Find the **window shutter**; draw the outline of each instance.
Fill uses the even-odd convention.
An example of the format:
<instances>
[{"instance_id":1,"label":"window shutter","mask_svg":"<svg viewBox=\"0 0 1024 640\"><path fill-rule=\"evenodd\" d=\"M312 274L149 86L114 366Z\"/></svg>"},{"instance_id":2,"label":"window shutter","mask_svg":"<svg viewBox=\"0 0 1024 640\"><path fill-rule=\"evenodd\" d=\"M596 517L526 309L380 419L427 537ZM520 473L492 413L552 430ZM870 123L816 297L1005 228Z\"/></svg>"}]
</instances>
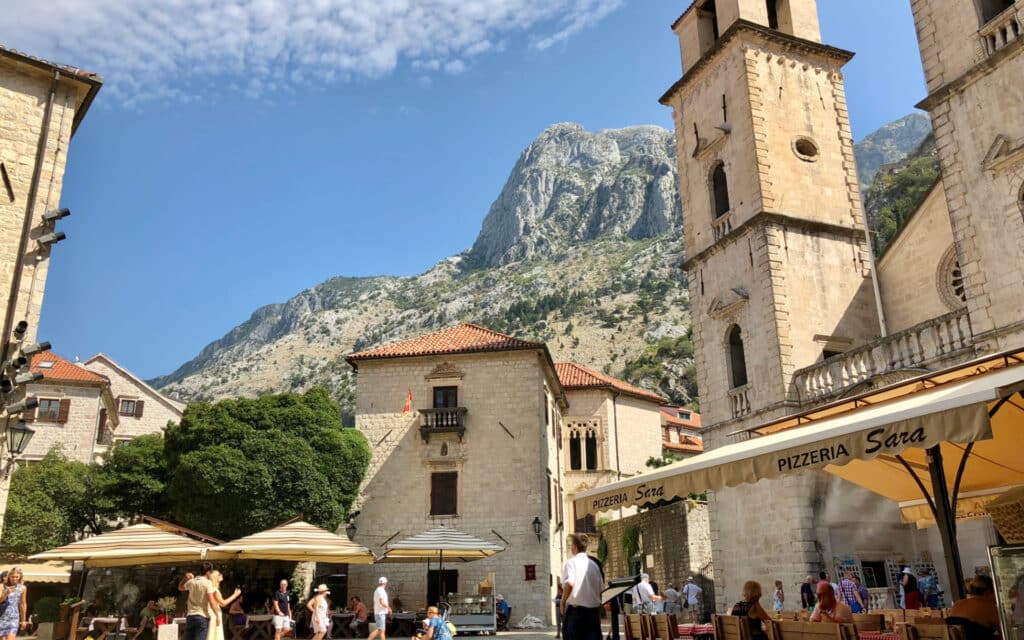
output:
<instances>
[{"instance_id":1,"label":"window shutter","mask_svg":"<svg viewBox=\"0 0 1024 640\"><path fill-rule=\"evenodd\" d=\"M431 477L431 515L457 515L457 494L458 472L450 473L434 473Z\"/></svg>"},{"instance_id":2,"label":"window shutter","mask_svg":"<svg viewBox=\"0 0 1024 640\"><path fill-rule=\"evenodd\" d=\"M69 399L60 399L58 414L56 422L63 424L68 423L71 400Z\"/></svg>"},{"instance_id":3,"label":"window shutter","mask_svg":"<svg viewBox=\"0 0 1024 640\"><path fill-rule=\"evenodd\" d=\"M139 418L143 417L144 400L137 400L135 404L135 408L134 417Z\"/></svg>"},{"instance_id":4,"label":"window shutter","mask_svg":"<svg viewBox=\"0 0 1024 640\"><path fill-rule=\"evenodd\" d=\"M36 408L24 410L21 414L21 419L25 422L34 422L36 415ZM30 397L33 399L36 397Z\"/></svg>"},{"instance_id":5,"label":"window shutter","mask_svg":"<svg viewBox=\"0 0 1024 640\"><path fill-rule=\"evenodd\" d=\"M118 415L123 415L122 413L121 396L117 396L114 400L115 413Z\"/></svg>"}]
</instances>

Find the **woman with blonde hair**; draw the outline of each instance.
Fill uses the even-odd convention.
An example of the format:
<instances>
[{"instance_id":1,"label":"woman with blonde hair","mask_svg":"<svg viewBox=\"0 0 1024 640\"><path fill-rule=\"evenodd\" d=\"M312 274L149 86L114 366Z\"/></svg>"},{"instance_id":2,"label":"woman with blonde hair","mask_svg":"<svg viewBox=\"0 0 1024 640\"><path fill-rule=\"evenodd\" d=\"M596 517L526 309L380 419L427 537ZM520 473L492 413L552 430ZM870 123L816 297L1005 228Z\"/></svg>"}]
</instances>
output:
<instances>
[{"instance_id":1,"label":"woman with blonde hair","mask_svg":"<svg viewBox=\"0 0 1024 640\"><path fill-rule=\"evenodd\" d=\"M209 628L207 636L207 640L224 640L224 629L222 609L228 606L241 595L241 591L237 586L232 596L226 599L221 595L220 586L223 580L223 574L218 570L213 570L210 575L210 581L213 585L214 589L212 593L217 606L216 610L210 611Z\"/></svg>"},{"instance_id":2,"label":"woman with blonde hair","mask_svg":"<svg viewBox=\"0 0 1024 640\"><path fill-rule=\"evenodd\" d=\"M0 616L0 637L4 640L14 640L20 630L24 630L28 624L27 611L27 600L26 587L21 583L22 573L21 568L15 567L8 572L3 582L3 590L0 594L0 601L6 605L3 612Z\"/></svg>"},{"instance_id":3,"label":"woman with blonde hair","mask_svg":"<svg viewBox=\"0 0 1024 640\"><path fill-rule=\"evenodd\" d=\"M766 640L767 636L762 629L762 621L772 620L769 614L764 610L759 601L762 596L762 588L759 582L750 580L744 583L742 593L742 600L736 603L731 610L730 615L747 618L751 633L751 640Z\"/></svg>"}]
</instances>

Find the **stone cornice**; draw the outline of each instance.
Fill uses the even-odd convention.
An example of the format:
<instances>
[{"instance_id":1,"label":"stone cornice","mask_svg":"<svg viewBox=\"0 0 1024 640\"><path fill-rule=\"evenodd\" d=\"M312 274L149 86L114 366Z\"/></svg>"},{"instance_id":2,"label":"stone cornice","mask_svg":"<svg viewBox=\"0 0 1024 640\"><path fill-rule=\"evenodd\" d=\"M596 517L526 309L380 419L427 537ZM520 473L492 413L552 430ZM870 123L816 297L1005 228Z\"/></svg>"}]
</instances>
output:
<instances>
[{"instance_id":1,"label":"stone cornice","mask_svg":"<svg viewBox=\"0 0 1024 640\"><path fill-rule=\"evenodd\" d=\"M960 92L980 79L994 71L1003 61L1021 53L1024 49L1024 38L1021 38L990 55L985 59L955 79L932 92L923 100L916 105L916 108L931 112L935 107L953 94Z\"/></svg>"},{"instance_id":2,"label":"stone cornice","mask_svg":"<svg viewBox=\"0 0 1024 640\"><path fill-rule=\"evenodd\" d=\"M754 34L790 48L821 56L839 63L840 66L852 59L853 53L845 50L789 35L752 22L740 19L733 23L706 53L678 80L658 99L661 104L668 106L673 96L680 90L695 80L701 70L710 64L720 53L731 40L741 34Z\"/></svg>"},{"instance_id":3,"label":"stone cornice","mask_svg":"<svg viewBox=\"0 0 1024 640\"><path fill-rule=\"evenodd\" d=\"M715 243L693 256L686 259L680 267L684 270L689 270L696 262L701 261L720 250L726 240L740 236L743 230L751 230L771 225L777 225L795 228L807 231L843 236L848 236L856 240L864 240L864 232L862 228L835 224L798 217L792 214L767 212L762 211L736 227L721 241Z\"/></svg>"}]
</instances>

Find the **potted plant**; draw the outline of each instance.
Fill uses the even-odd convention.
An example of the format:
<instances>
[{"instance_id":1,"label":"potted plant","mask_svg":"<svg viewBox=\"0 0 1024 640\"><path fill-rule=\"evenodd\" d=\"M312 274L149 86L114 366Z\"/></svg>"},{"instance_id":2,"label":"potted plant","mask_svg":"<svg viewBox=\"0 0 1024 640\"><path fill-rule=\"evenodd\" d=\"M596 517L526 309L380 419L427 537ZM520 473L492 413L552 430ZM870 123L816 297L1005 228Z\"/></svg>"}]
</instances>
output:
<instances>
[{"instance_id":1,"label":"potted plant","mask_svg":"<svg viewBox=\"0 0 1024 640\"><path fill-rule=\"evenodd\" d=\"M163 620L162 621L158 620L158 625L164 623L168 623L173 620L177 605L177 599L173 595L157 599L157 608L161 611Z\"/></svg>"},{"instance_id":2,"label":"potted plant","mask_svg":"<svg viewBox=\"0 0 1024 640\"><path fill-rule=\"evenodd\" d=\"M54 636L54 628L60 616L60 599L53 596L47 596L39 599L36 603L33 610L33 616L37 625L36 635L39 640L53 640Z\"/></svg>"}]
</instances>

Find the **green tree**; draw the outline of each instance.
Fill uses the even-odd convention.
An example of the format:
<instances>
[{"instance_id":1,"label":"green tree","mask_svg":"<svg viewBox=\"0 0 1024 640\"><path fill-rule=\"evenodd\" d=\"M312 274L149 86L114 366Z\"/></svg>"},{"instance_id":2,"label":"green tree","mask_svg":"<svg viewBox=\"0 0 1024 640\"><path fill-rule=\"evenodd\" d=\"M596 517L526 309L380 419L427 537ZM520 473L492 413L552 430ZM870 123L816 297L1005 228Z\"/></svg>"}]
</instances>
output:
<instances>
[{"instance_id":1,"label":"green tree","mask_svg":"<svg viewBox=\"0 0 1024 640\"><path fill-rule=\"evenodd\" d=\"M167 492L169 516L182 524L217 537L234 538L267 528L299 514L312 523L332 530L344 520L368 466L370 455L368 444L360 432L342 427L340 411L324 388L314 388L304 394L280 394L251 399L231 399L212 404L200 402L188 405L180 424L168 427L165 443L168 478Z\"/></svg>"},{"instance_id":2,"label":"green tree","mask_svg":"<svg viewBox=\"0 0 1024 640\"><path fill-rule=\"evenodd\" d=\"M166 494L167 468L164 451L164 440L162 434L147 434L128 441L116 443L107 455L103 466L99 469L103 492L108 498L113 517L127 517L139 515L150 515L162 517L166 514L167 506Z\"/></svg>"},{"instance_id":3,"label":"green tree","mask_svg":"<svg viewBox=\"0 0 1024 640\"><path fill-rule=\"evenodd\" d=\"M56 446L39 462L19 468L12 477L3 534L3 545L19 553L30 554L70 543L78 533L87 532L100 533L107 514L112 508L101 488L102 483L97 466L68 460Z\"/></svg>"}]
</instances>

